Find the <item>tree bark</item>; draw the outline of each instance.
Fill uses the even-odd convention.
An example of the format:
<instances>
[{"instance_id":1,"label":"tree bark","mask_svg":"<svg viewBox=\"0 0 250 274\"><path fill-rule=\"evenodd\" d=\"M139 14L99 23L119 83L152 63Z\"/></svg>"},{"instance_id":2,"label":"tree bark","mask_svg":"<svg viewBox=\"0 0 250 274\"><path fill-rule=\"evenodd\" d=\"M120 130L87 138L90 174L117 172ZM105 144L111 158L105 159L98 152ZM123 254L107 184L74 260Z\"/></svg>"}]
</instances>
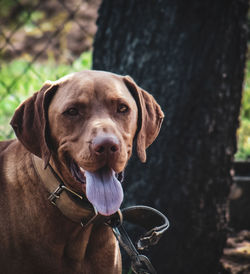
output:
<instances>
[{"instance_id":1,"label":"tree bark","mask_svg":"<svg viewBox=\"0 0 250 274\"><path fill-rule=\"evenodd\" d=\"M99 10L98 29L95 39L94 47L93 68L132 76L137 83L152 94L161 105L166 116L160 135L157 140L148 150L148 164L142 165L134 156L126 171L125 204L147 204L164 212L170 219L171 227L151 254L152 261L159 273L184 274L209 274L218 273L219 262L226 239L228 219L228 196L232 180L230 174L231 165L236 148L236 132L240 107L247 38L246 33L246 17L248 6L248 0L216 0L206 1L194 0L164 1L142 0L104 0Z\"/></svg>"}]
</instances>

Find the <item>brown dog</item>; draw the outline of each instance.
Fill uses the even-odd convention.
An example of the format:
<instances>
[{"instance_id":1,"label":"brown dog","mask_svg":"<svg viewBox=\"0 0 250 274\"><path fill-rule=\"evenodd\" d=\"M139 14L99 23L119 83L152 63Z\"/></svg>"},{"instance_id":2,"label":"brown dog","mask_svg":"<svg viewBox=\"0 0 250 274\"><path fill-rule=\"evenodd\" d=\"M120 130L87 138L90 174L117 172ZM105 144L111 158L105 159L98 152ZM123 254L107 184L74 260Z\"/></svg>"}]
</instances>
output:
<instances>
[{"instance_id":1,"label":"brown dog","mask_svg":"<svg viewBox=\"0 0 250 274\"><path fill-rule=\"evenodd\" d=\"M163 118L163 113L153 97L136 85L132 78L99 71L83 71L65 77L55 82L46 82L41 90L28 99L17 109L11 122L18 139L0 143L0 272L5 274L10 273L20 274L81 273L103 274L121 273L121 259L118 245L110 227L102 223L91 224L83 228L79 225L81 220L86 218L88 222L93 210L78 204L69 194L70 191L86 196L88 200L101 215L108 216L116 212L119 208L123 198L123 192L119 178L131 155L133 140L135 139L139 158L144 163L146 159L145 150L154 140L158 134ZM52 194L56 207L48 201L48 197L59 184L60 178L70 190L59 196ZM58 180L49 167L52 167L60 177Z\"/></svg>"}]
</instances>

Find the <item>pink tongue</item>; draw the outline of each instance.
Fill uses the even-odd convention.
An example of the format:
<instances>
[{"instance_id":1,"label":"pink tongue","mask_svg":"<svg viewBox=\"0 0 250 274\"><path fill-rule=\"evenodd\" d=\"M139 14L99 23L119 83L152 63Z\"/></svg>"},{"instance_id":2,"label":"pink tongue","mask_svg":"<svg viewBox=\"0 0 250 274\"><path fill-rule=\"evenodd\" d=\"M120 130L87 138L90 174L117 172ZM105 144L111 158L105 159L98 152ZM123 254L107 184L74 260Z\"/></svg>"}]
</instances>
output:
<instances>
[{"instance_id":1,"label":"pink tongue","mask_svg":"<svg viewBox=\"0 0 250 274\"><path fill-rule=\"evenodd\" d=\"M91 172L85 171L86 183L86 194L89 201L95 206L97 210L100 214L108 216L113 214L119 209L123 199L123 190L121 184L115 176L115 172L109 168L104 168L95 172Z\"/></svg>"}]
</instances>

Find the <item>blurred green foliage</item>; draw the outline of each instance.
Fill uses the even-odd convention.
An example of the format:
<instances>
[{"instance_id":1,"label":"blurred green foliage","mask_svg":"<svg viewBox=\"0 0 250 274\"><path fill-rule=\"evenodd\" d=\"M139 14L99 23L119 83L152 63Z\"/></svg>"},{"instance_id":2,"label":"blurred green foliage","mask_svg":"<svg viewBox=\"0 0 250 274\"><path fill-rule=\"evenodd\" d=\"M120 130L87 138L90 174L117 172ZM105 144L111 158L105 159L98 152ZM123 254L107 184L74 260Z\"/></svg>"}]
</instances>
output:
<instances>
[{"instance_id":1,"label":"blurred green foliage","mask_svg":"<svg viewBox=\"0 0 250 274\"><path fill-rule=\"evenodd\" d=\"M240 128L239 128L237 133L238 137L238 149L236 154L235 157L236 160L250 160L250 59L247 63L245 77L245 81L244 86L242 103L240 121Z\"/></svg>"},{"instance_id":2,"label":"blurred green foliage","mask_svg":"<svg viewBox=\"0 0 250 274\"><path fill-rule=\"evenodd\" d=\"M92 52L85 52L71 65L57 64L55 62L51 61L45 63L37 62L32 64L28 61L20 59L20 60L17 59L9 63L2 63L0 70L0 140L15 137L9 125L10 120L17 106L29 96L40 89L43 84L46 80L55 80L69 73L91 68L92 56Z\"/></svg>"},{"instance_id":3,"label":"blurred green foliage","mask_svg":"<svg viewBox=\"0 0 250 274\"><path fill-rule=\"evenodd\" d=\"M2 17L7 17L10 13L13 8L13 7L17 6L17 2L14 0L1 0L1 4L0 15Z\"/></svg>"}]
</instances>

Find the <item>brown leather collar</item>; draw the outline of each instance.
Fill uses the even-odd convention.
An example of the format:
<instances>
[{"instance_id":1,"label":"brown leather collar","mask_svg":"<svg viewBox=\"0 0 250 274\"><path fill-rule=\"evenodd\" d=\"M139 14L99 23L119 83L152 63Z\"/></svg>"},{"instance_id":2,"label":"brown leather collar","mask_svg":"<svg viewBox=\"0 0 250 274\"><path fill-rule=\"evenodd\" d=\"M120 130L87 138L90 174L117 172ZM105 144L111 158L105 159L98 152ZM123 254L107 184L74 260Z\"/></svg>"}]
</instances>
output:
<instances>
[{"instance_id":1,"label":"brown leather collar","mask_svg":"<svg viewBox=\"0 0 250 274\"><path fill-rule=\"evenodd\" d=\"M104 222L111 227L116 237L120 244L125 250L131 258L132 263L131 266L134 273L149 273L156 274L156 271L147 257L139 254L128 235L126 231L122 225L123 219L135 224L143 227L148 231L142 236L137 244L137 248L142 250L156 244L159 240L161 236L169 227L169 221L165 215L153 208L145 206L135 206L124 208L123 210L119 210L111 216L105 217L97 213L96 209L82 196L67 188L59 176L49 164L45 170L43 167L43 161L35 155L32 155L33 164L37 174L50 194L48 198L64 215L74 222L81 223L84 229L90 224L95 222ZM76 199L83 202L82 204L76 201ZM158 226L153 226L154 222ZM72 194L75 198L70 197Z\"/></svg>"},{"instance_id":2,"label":"brown leather collar","mask_svg":"<svg viewBox=\"0 0 250 274\"><path fill-rule=\"evenodd\" d=\"M74 222L81 223L82 226L86 226L94 220L98 215L97 211L89 201L85 197L80 195L72 190L66 186L58 175L53 169L50 165L45 169L43 167L43 160L33 154L32 155L32 159L34 167L38 176L43 183L46 189L50 194L48 197L52 204L56 206L67 218Z\"/></svg>"}]
</instances>

